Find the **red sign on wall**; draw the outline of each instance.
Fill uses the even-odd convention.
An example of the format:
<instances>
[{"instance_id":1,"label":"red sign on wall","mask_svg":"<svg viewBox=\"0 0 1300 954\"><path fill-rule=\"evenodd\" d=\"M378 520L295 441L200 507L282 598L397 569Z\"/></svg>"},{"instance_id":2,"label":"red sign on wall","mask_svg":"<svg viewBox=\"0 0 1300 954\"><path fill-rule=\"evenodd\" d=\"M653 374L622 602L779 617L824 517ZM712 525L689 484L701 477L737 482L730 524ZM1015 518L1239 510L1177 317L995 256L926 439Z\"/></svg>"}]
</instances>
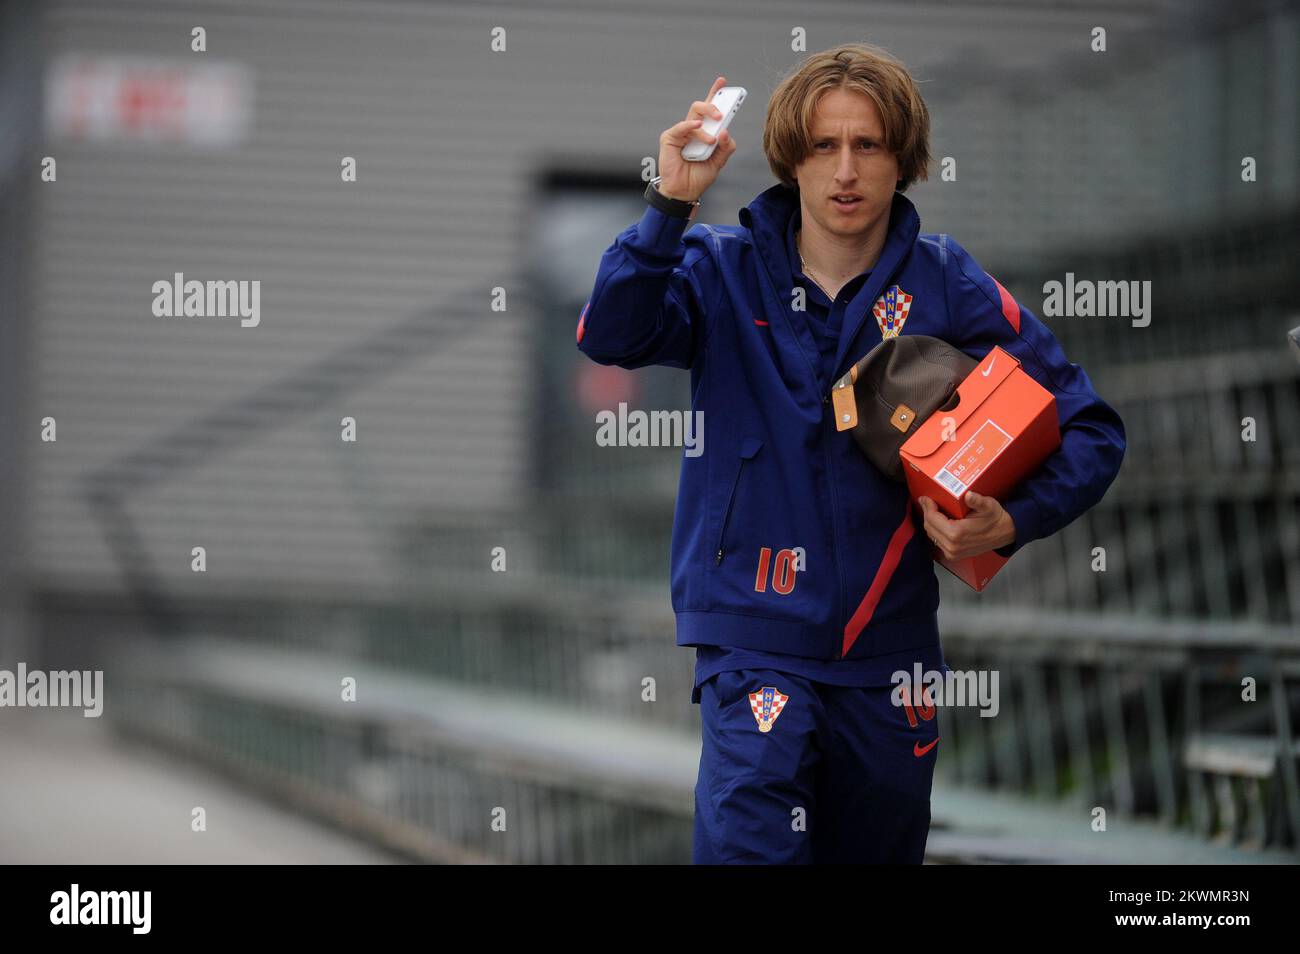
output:
<instances>
[{"instance_id":1,"label":"red sign on wall","mask_svg":"<svg viewBox=\"0 0 1300 954\"><path fill-rule=\"evenodd\" d=\"M65 55L52 62L47 76L46 123L50 137L100 141L168 142L211 147L227 147L245 140L251 127L253 111L253 78L250 70L239 64L219 62L194 63L146 58L129 58L92 55Z\"/></svg>"}]
</instances>

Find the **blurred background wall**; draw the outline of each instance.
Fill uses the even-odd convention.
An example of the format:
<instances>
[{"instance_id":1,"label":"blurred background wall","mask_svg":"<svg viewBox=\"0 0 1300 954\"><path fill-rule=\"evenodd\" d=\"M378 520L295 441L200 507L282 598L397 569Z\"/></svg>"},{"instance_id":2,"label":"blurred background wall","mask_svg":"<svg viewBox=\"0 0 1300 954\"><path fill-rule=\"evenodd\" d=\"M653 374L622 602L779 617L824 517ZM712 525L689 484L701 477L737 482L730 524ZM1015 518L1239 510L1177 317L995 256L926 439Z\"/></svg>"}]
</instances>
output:
<instances>
[{"instance_id":1,"label":"blurred background wall","mask_svg":"<svg viewBox=\"0 0 1300 954\"><path fill-rule=\"evenodd\" d=\"M804 30L808 52L857 39L885 45L914 70L932 111L934 156L955 159L955 181L932 177L913 191L925 231L950 232L1039 317L1047 280L1151 280L1153 319L1044 318L1126 423L1130 448L1120 477L1101 506L1017 560L979 597L941 573L944 604L976 607L974 630L944 635L950 666L1004 670L1003 717L956 721L936 787L992 794L994 802L951 802L952 858L962 858L961 825L1024 797L1064 813L1095 803L1205 842L1294 851L1300 819L1292 730L1300 605L1300 368L1284 334L1300 322L1300 9L1286 2L674 3L160 2L4 3L0 40L0 253L3 415L3 666L104 669L113 737L208 768L388 848L429 860L686 861L699 719L689 700L692 652L675 648L666 579L679 448L597 448L593 415L604 407L689 408L686 374L664 368L626 372L582 359L571 337L602 251L641 214L644 161L657 155L657 138L720 73L755 94L733 128L740 149L704 202L701 220L724 224L773 181L761 152L762 101L797 61L791 31ZM154 281L260 280L261 319L155 317ZM1235 702L1243 674L1272 693L1248 712ZM13 839L25 816L17 808L0 823L0 861ZM494 833L488 813L504 805L518 821ZM1 783L15 802L32 802L27 780ZM359 678L358 702L339 702L340 679ZM344 418L356 419L356 442L340 440ZM1061 843L1046 819L1039 845Z\"/></svg>"}]
</instances>

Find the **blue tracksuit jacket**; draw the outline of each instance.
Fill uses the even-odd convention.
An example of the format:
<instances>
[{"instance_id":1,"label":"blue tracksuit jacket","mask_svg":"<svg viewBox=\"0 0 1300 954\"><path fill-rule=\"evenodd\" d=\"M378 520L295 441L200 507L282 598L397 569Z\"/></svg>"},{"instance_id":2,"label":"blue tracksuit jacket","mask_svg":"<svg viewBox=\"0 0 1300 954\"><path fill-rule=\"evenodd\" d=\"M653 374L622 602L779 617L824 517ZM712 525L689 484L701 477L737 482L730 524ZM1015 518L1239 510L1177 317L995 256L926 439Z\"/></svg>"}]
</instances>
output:
<instances>
[{"instance_id":1,"label":"blue tracksuit jacket","mask_svg":"<svg viewBox=\"0 0 1300 954\"><path fill-rule=\"evenodd\" d=\"M601 259L591 296L578 319L577 345L591 360L633 369L657 363L691 370L692 410L703 411L703 454L682 459L671 550L671 590L679 645L698 647L697 686L714 671L738 668L774 668L841 685L886 685L892 672L920 660L927 669L944 669L937 625L938 581L918 509L909 507L907 487L876 472L847 432L836 432L828 396L833 382L883 338L873 306L889 290L911 296L900 333L938 336L979 360L998 344L1056 398L1063 444L1003 502L1016 527L1016 541L997 551L1008 556L1029 542L1056 532L1098 502L1118 472L1125 448L1124 424L1038 318L1016 301L949 236L922 234L916 208L901 192L894 195L888 238L876 265L844 286L833 303L801 273L792 238L799 216L798 193L778 183L739 212L740 226L693 225L648 206L640 220L620 234ZM796 309L795 286L806 288L805 310Z\"/></svg>"}]
</instances>

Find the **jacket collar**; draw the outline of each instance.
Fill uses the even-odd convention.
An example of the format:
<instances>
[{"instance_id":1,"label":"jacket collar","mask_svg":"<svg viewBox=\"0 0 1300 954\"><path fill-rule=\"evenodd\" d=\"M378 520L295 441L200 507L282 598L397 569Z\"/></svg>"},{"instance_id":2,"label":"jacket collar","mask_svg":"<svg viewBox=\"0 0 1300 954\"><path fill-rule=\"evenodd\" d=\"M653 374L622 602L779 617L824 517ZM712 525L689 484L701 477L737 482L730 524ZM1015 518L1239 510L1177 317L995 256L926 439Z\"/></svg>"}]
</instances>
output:
<instances>
[{"instance_id":1,"label":"jacket collar","mask_svg":"<svg viewBox=\"0 0 1300 954\"><path fill-rule=\"evenodd\" d=\"M867 279L847 307L836 355L834 381L843 373L841 369L874 303L897 272L914 245L920 230L920 218L913 204L903 193L895 192L892 201L888 234L880 256ZM774 286L788 291L794 283L792 266L786 242L786 235L790 220L799 209L799 195L797 190L778 183L761 193L738 213L739 222L747 229ZM854 350L852 361L856 362L874 342ZM790 311L790 295L784 294L783 302Z\"/></svg>"}]
</instances>

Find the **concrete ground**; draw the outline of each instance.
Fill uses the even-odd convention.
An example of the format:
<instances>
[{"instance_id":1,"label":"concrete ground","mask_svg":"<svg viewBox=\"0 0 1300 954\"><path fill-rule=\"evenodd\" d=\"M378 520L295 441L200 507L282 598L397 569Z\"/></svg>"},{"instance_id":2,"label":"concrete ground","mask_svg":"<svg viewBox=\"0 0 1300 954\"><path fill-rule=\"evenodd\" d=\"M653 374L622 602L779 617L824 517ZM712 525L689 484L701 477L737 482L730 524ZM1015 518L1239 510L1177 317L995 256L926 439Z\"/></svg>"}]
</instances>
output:
<instances>
[{"instance_id":1,"label":"concrete ground","mask_svg":"<svg viewBox=\"0 0 1300 954\"><path fill-rule=\"evenodd\" d=\"M154 750L120 742L102 719L86 718L77 710L4 708L0 714L0 864L386 864L401 860L368 844L260 798L214 771ZM206 831L191 831L192 810L199 805L206 811Z\"/></svg>"}]
</instances>

